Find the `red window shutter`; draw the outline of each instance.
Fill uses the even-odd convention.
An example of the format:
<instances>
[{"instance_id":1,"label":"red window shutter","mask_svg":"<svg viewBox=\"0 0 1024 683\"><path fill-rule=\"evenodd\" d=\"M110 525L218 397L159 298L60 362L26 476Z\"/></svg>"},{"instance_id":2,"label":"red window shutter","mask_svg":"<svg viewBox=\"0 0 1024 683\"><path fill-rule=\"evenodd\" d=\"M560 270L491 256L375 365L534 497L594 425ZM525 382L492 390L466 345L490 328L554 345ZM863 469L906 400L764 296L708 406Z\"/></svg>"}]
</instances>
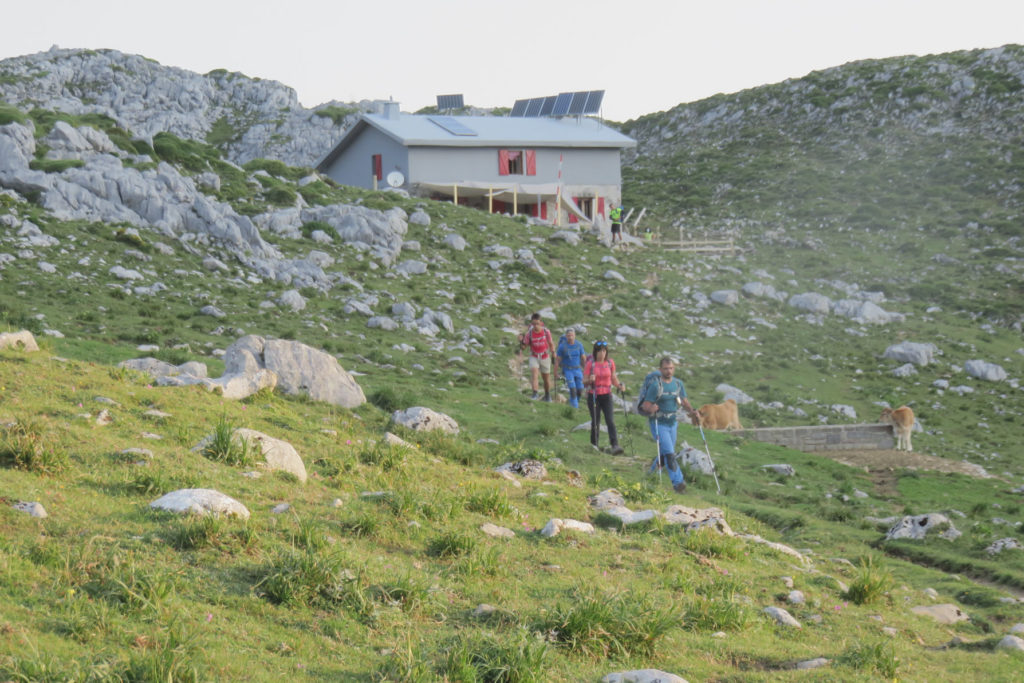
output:
<instances>
[{"instance_id":1,"label":"red window shutter","mask_svg":"<svg viewBox=\"0 0 1024 683\"><path fill-rule=\"evenodd\" d=\"M540 205L540 218L543 220L547 220L548 216L548 203L543 201Z\"/></svg>"},{"instance_id":2,"label":"red window shutter","mask_svg":"<svg viewBox=\"0 0 1024 683\"><path fill-rule=\"evenodd\" d=\"M498 171L500 175L504 176L509 174L509 150L498 150L498 161L499 167Z\"/></svg>"},{"instance_id":3,"label":"red window shutter","mask_svg":"<svg viewBox=\"0 0 1024 683\"><path fill-rule=\"evenodd\" d=\"M605 215L605 197L599 197L597 201L597 215L604 217Z\"/></svg>"},{"instance_id":4,"label":"red window shutter","mask_svg":"<svg viewBox=\"0 0 1024 683\"><path fill-rule=\"evenodd\" d=\"M526 175L536 175L536 157L535 150L526 150Z\"/></svg>"},{"instance_id":5,"label":"red window shutter","mask_svg":"<svg viewBox=\"0 0 1024 683\"><path fill-rule=\"evenodd\" d=\"M578 218L576 214L570 211L568 215L568 223L574 224L578 222ZM579 197L572 197L572 201L578 205Z\"/></svg>"},{"instance_id":6,"label":"red window shutter","mask_svg":"<svg viewBox=\"0 0 1024 683\"><path fill-rule=\"evenodd\" d=\"M382 154L374 154L372 157L372 171L373 177L377 179L378 181L383 179L382 166Z\"/></svg>"}]
</instances>

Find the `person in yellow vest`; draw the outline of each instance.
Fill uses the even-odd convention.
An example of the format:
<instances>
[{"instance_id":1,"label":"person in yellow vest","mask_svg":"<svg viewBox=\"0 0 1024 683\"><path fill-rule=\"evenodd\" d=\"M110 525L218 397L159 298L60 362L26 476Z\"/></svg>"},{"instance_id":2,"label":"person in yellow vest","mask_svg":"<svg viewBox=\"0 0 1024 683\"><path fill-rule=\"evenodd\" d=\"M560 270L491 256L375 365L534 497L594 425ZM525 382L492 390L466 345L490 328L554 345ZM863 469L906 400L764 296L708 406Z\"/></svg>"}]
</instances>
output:
<instances>
[{"instance_id":1,"label":"person in yellow vest","mask_svg":"<svg viewBox=\"0 0 1024 683\"><path fill-rule=\"evenodd\" d=\"M611 241L613 245L617 240L621 242L622 240L622 215L624 207L619 205L612 208L609 214L611 225Z\"/></svg>"}]
</instances>

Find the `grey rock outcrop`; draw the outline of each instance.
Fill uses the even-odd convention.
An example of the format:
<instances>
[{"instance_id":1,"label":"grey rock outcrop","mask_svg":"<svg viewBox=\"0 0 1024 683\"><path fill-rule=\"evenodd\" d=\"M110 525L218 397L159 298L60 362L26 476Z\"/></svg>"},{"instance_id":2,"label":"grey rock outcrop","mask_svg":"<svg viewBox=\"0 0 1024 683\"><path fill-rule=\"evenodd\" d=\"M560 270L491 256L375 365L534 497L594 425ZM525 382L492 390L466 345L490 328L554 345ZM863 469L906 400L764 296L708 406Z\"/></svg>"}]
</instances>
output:
<instances>
[{"instance_id":1,"label":"grey rock outcrop","mask_svg":"<svg viewBox=\"0 0 1024 683\"><path fill-rule=\"evenodd\" d=\"M885 540L904 539L920 540L925 538L929 532L937 531L942 538L953 540L962 534L954 527L950 519L944 515L937 513L930 513L914 516L904 516L890 528L886 535Z\"/></svg>"},{"instance_id":2,"label":"grey rock outcrop","mask_svg":"<svg viewBox=\"0 0 1024 683\"><path fill-rule=\"evenodd\" d=\"M601 683L687 683L686 679L674 674L655 669L643 669L620 672L609 673L601 679Z\"/></svg>"},{"instance_id":3,"label":"grey rock outcrop","mask_svg":"<svg viewBox=\"0 0 1024 683\"><path fill-rule=\"evenodd\" d=\"M820 294L811 292L791 296L788 302L788 306L814 314L825 314L829 313L832 302L828 297Z\"/></svg>"},{"instance_id":4,"label":"grey rock outcrop","mask_svg":"<svg viewBox=\"0 0 1024 683\"><path fill-rule=\"evenodd\" d=\"M762 612L770 617L779 625L795 628L801 628L801 624L786 610L778 607L770 606L763 609Z\"/></svg>"},{"instance_id":5,"label":"grey rock outcrop","mask_svg":"<svg viewBox=\"0 0 1024 683\"><path fill-rule=\"evenodd\" d=\"M917 606L910 609L915 614L929 617L940 624L953 624L962 621L966 621L970 619L960 608L952 604L941 604L935 605Z\"/></svg>"},{"instance_id":6,"label":"grey rock outcrop","mask_svg":"<svg viewBox=\"0 0 1024 683\"><path fill-rule=\"evenodd\" d=\"M363 391L353 378L331 355L296 341L268 339L254 335L249 335L238 340L227 349L224 356L225 370L224 380L229 377L260 377L262 371L268 371L276 377L276 387L289 395L307 395L313 399L348 408L355 408L367 402Z\"/></svg>"},{"instance_id":7,"label":"grey rock outcrop","mask_svg":"<svg viewBox=\"0 0 1024 683\"><path fill-rule=\"evenodd\" d=\"M250 450L263 458L263 464L267 470L279 470L292 474L304 484L307 480L307 473L304 463L295 448L289 443L255 430L244 428L237 428L232 433L232 440L238 443L245 443ZM215 439L214 435L209 435L191 450L199 452L203 450Z\"/></svg>"}]
</instances>

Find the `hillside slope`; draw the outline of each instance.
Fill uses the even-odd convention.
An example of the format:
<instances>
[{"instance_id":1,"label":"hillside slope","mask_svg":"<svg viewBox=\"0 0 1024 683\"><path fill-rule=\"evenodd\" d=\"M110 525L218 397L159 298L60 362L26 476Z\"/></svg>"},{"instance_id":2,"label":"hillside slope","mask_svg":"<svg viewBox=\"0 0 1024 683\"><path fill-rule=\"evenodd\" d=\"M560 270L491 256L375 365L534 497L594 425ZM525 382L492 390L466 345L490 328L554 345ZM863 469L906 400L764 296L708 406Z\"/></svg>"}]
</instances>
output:
<instances>
[{"instance_id":1,"label":"hillside slope","mask_svg":"<svg viewBox=\"0 0 1024 683\"><path fill-rule=\"evenodd\" d=\"M626 177L657 220L688 216L687 228L731 233L742 249L737 256L689 254L634 243L611 251L596 235L389 193L339 187L304 168L265 159L229 164L216 147L164 131L140 142L115 116L55 110L0 107L0 321L45 338L43 353L0 353L1 480L9 502L40 501L52 515L40 522L4 505L3 673L19 680L140 680L310 677L323 679L498 680L504 666L523 680L598 680L609 671L655 666L698 680L788 680L795 662L820 656L832 660L823 680L940 679L961 672L995 681L1015 676L1020 658L995 646L1024 615L1012 591L1024 585L1022 550L987 551L999 540L1021 538L1024 457L1019 448L1024 360L1020 321L1021 247L1012 226L1018 191L991 178L965 185L953 224L938 199L921 203L902 185L915 219L848 224L857 207L810 211L791 178L775 187L776 147L735 140L726 121L706 136L704 154L726 146L711 174L688 149L645 137ZM607 339L630 393L662 354L675 355L694 404L737 394L745 426L870 422L887 405L911 404L918 418L915 450L981 468L988 478L897 468L862 469L724 434L707 434L723 494L708 476L690 472L690 491L680 498L645 472L653 446L636 414L617 416L628 458L611 458L590 449L580 410L530 401L515 355L515 337L532 311L541 311L555 330L574 324L586 344ZM192 389L165 388L113 364L138 355L204 363L217 376L223 349L244 333L292 339L332 352L356 376L371 402L351 412L266 392L238 404ZM190 451L222 418L294 442L313 476L305 486L284 475L244 478L241 468ZM632 507L719 506L732 528L797 547L808 564L758 543L655 523L626 530L590 507L586 497L616 486ZM249 525L178 519L147 510L157 496L184 486L221 488L254 510ZM421 447L409 452L378 446L391 410L417 404L444 411L463 428L458 438L402 434ZM941 512L963 533L954 540L886 541L887 518ZM673 203L675 178L702 183L738 177L736 158L750 181L688 208ZM516 487L490 472L503 462L527 458L546 463L550 481ZM935 602L955 604L972 618L946 628L907 610ZM538 531L552 517L589 520L601 530L544 539ZM803 629L776 628L762 612L765 607L791 608ZM915 363L889 351L906 340L929 348ZM508 543L482 536L486 520L515 530ZM848 165L866 188L877 164ZM156 434L148 457L132 456L144 433ZM860 65L865 79L900 62ZM926 175L928 197L953 192ZM791 601L785 576L806 595L802 606ZM700 434L684 425L680 439L702 448ZM793 478L763 468L775 462L794 466ZM115 416L107 428L94 422L101 405ZM719 100L735 110L754 90ZM581 472L583 487L569 485L568 470ZM41 467L26 466L38 445ZM292 517L270 511L289 502ZM841 178L845 156L830 167Z\"/></svg>"}]
</instances>

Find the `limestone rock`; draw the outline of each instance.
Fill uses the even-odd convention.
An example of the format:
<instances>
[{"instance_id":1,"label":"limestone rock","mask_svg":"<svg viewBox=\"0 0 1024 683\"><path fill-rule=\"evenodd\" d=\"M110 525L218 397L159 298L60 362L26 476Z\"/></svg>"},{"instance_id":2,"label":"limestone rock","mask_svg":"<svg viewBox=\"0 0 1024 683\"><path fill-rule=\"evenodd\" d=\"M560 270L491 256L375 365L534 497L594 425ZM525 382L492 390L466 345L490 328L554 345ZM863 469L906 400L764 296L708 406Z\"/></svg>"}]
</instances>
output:
<instances>
[{"instance_id":1,"label":"limestone rock","mask_svg":"<svg viewBox=\"0 0 1024 683\"><path fill-rule=\"evenodd\" d=\"M915 516L905 516L892 526L886 535L885 540L904 539L922 540L930 531L941 530L940 536L949 540L953 540L962 534L954 527L947 516L937 513L929 513Z\"/></svg>"},{"instance_id":2,"label":"limestone rock","mask_svg":"<svg viewBox=\"0 0 1024 683\"><path fill-rule=\"evenodd\" d=\"M761 611L766 614L774 620L777 624L795 628L801 628L801 625L787 610L772 606L768 606Z\"/></svg>"},{"instance_id":3,"label":"limestone rock","mask_svg":"<svg viewBox=\"0 0 1024 683\"><path fill-rule=\"evenodd\" d=\"M485 523L480 527L485 535L495 538L502 538L509 539L514 538L515 534L511 529L495 525L491 523Z\"/></svg>"},{"instance_id":4,"label":"limestone rock","mask_svg":"<svg viewBox=\"0 0 1024 683\"><path fill-rule=\"evenodd\" d=\"M267 469L284 471L293 474L303 483L307 481L307 473L303 461L296 450L290 443L267 435L255 430L244 428L234 429L233 437L248 443L249 447L259 452L264 459Z\"/></svg>"},{"instance_id":5,"label":"limestone rock","mask_svg":"<svg viewBox=\"0 0 1024 683\"><path fill-rule=\"evenodd\" d=\"M789 306L814 314L825 314L829 313L832 301L826 296L816 293L802 293L804 294L793 295L788 301Z\"/></svg>"},{"instance_id":6,"label":"limestone rock","mask_svg":"<svg viewBox=\"0 0 1024 683\"><path fill-rule=\"evenodd\" d=\"M975 378L987 381L1004 381L1007 377L1007 373L1001 366L981 360L970 360L965 363L965 371L970 375Z\"/></svg>"},{"instance_id":7,"label":"limestone rock","mask_svg":"<svg viewBox=\"0 0 1024 683\"><path fill-rule=\"evenodd\" d=\"M930 343L901 342L901 343L889 346L883 354L884 358L895 360L907 363L908 362L918 366L924 366L933 362L934 356L938 349L934 344Z\"/></svg>"},{"instance_id":8,"label":"limestone rock","mask_svg":"<svg viewBox=\"0 0 1024 683\"><path fill-rule=\"evenodd\" d=\"M1009 650L1024 651L1024 639L1014 635L1005 635L996 646L996 650Z\"/></svg>"},{"instance_id":9,"label":"limestone rock","mask_svg":"<svg viewBox=\"0 0 1024 683\"><path fill-rule=\"evenodd\" d=\"M234 516L244 519L248 519L250 514L247 508L238 501L215 490L209 489L182 489L167 494L150 503L150 507L154 509L161 509L179 513L187 513L199 515L212 514L216 516Z\"/></svg>"},{"instance_id":10,"label":"limestone rock","mask_svg":"<svg viewBox=\"0 0 1024 683\"><path fill-rule=\"evenodd\" d=\"M608 674L601 679L601 683L687 683L686 679L674 674L655 669L643 669L620 672L617 672Z\"/></svg>"},{"instance_id":11,"label":"limestone rock","mask_svg":"<svg viewBox=\"0 0 1024 683\"><path fill-rule=\"evenodd\" d=\"M49 516L42 504L38 502L19 502L11 506L15 509L26 513L35 518L45 518Z\"/></svg>"},{"instance_id":12,"label":"limestone rock","mask_svg":"<svg viewBox=\"0 0 1024 683\"><path fill-rule=\"evenodd\" d=\"M39 351L39 348L31 332L24 330L16 332L8 332L0 333L0 349L4 349L8 348L19 349L29 352Z\"/></svg>"},{"instance_id":13,"label":"limestone rock","mask_svg":"<svg viewBox=\"0 0 1024 683\"><path fill-rule=\"evenodd\" d=\"M541 535L547 538L553 537L566 530L579 531L585 533L594 533L595 529L592 524L571 519L552 518L541 531Z\"/></svg>"},{"instance_id":14,"label":"limestone rock","mask_svg":"<svg viewBox=\"0 0 1024 683\"><path fill-rule=\"evenodd\" d=\"M1014 549L1020 549L1023 547L1017 539L1013 537L1006 537L996 541L986 548L986 552L991 555L997 555L1005 550Z\"/></svg>"},{"instance_id":15,"label":"limestone rock","mask_svg":"<svg viewBox=\"0 0 1024 683\"><path fill-rule=\"evenodd\" d=\"M496 468L496 471L503 472L509 472L530 480L542 480L547 478L547 472L546 468L542 462L535 460L528 459L522 461L506 463Z\"/></svg>"},{"instance_id":16,"label":"limestone rock","mask_svg":"<svg viewBox=\"0 0 1024 683\"><path fill-rule=\"evenodd\" d=\"M768 465L763 465L762 468L769 470L774 473L783 476L795 476L795 470L792 465L786 464L772 464Z\"/></svg>"},{"instance_id":17,"label":"limestone rock","mask_svg":"<svg viewBox=\"0 0 1024 683\"><path fill-rule=\"evenodd\" d=\"M416 431L426 431L441 430L450 434L459 434L459 427L455 420L445 414L437 412L425 407L418 406L393 412L390 420L394 423Z\"/></svg>"},{"instance_id":18,"label":"limestone rock","mask_svg":"<svg viewBox=\"0 0 1024 683\"><path fill-rule=\"evenodd\" d=\"M707 527L712 528L727 536L733 536L734 534L724 517L724 513L721 509L714 507L701 509L678 505L671 505L666 510L663 517L669 524L679 524L684 526L688 532Z\"/></svg>"},{"instance_id":19,"label":"limestone rock","mask_svg":"<svg viewBox=\"0 0 1024 683\"><path fill-rule=\"evenodd\" d=\"M939 604L937 605L917 606L912 608L911 611L916 614L929 617L941 624L952 624L962 621L966 621L970 618L955 605L951 604Z\"/></svg>"}]
</instances>

